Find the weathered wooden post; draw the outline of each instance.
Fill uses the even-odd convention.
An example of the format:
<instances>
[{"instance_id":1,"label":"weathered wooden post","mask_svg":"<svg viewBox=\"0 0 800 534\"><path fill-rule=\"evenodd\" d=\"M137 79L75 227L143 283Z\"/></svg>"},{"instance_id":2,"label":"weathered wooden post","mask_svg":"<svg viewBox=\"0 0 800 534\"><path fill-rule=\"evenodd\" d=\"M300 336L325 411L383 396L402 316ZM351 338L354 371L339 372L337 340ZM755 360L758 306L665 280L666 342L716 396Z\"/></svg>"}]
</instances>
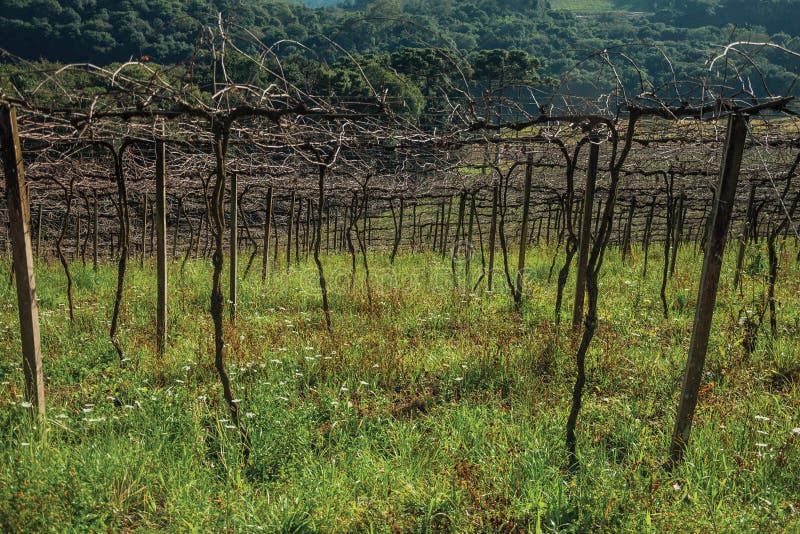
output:
<instances>
[{"instance_id":1,"label":"weathered wooden post","mask_svg":"<svg viewBox=\"0 0 800 534\"><path fill-rule=\"evenodd\" d=\"M445 232L445 202L441 201L440 205L439 228L439 250L445 250L445 239L446 241Z\"/></svg>"},{"instance_id":2,"label":"weathered wooden post","mask_svg":"<svg viewBox=\"0 0 800 534\"><path fill-rule=\"evenodd\" d=\"M447 252L449 237L453 197L450 197L448 203L446 221L443 217L443 237L441 252L443 259Z\"/></svg>"},{"instance_id":3,"label":"weathered wooden post","mask_svg":"<svg viewBox=\"0 0 800 534\"><path fill-rule=\"evenodd\" d=\"M275 212L273 208L271 216L271 225L276 229L272 234L274 235L273 256L273 262L272 260L273 268L277 265L278 261L279 243L279 233L277 229L278 227Z\"/></svg>"},{"instance_id":4,"label":"weathered wooden post","mask_svg":"<svg viewBox=\"0 0 800 534\"><path fill-rule=\"evenodd\" d=\"M95 272L98 270L98 206L97 191L93 187L93 219L92 238L93 268Z\"/></svg>"},{"instance_id":5,"label":"weathered wooden post","mask_svg":"<svg viewBox=\"0 0 800 534\"><path fill-rule=\"evenodd\" d=\"M176 200L177 207L176 212L176 218L173 230L172 256L173 262L177 260L177 250L181 220L183 210L182 199L178 196ZM190 251L193 239L193 229L191 228L191 224L189 221L190 231L190 243L188 249Z\"/></svg>"},{"instance_id":6,"label":"weathered wooden post","mask_svg":"<svg viewBox=\"0 0 800 534\"><path fill-rule=\"evenodd\" d=\"M153 257L153 254L156 249L155 241L156 227L155 229L156 221L156 214L155 209L151 206L150 210L150 214L151 222L149 226L149 242L147 252L147 257L149 258Z\"/></svg>"},{"instance_id":7,"label":"weathered wooden post","mask_svg":"<svg viewBox=\"0 0 800 534\"><path fill-rule=\"evenodd\" d=\"M738 113L729 116L725 149L715 201L710 218L709 231L707 238L694 322L675 425L672 437L670 451L670 462L675 464L681 461L689 438L703 372L724 250L731 217L747 131L747 119Z\"/></svg>"},{"instance_id":8,"label":"weathered wooden post","mask_svg":"<svg viewBox=\"0 0 800 534\"><path fill-rule=\"evenodd\" d=\"M500 191L500 187L499 183L494 183L493 188L492 209L491 218L489 240L489 260L487 284L487 291L493 291L494 263L495 263L495 242L497 230L497 219Z\"/></svg>"},{"instance_id":9,"label":"weathered wooden post","mask_svg":"<svg viewBox=\"0 0 800 534\"><path fill-rule=\"evenodd\" d=\"M576 331L580 329L583 312L585 294L586 274L591 239L592 217L599 156L599 142L596 137L592 137L590 144L589 162L583 202L583 215L581 221L578 256L576 271L576 286L573 307L572 328Z\"/></svg>"},{"instance_id":10,"label":"weathered wooden post","mask_svg":"<svg viewBox=\"0 0 800 534\"><path fill-rule=\"evenodd\" d=\"M626 261L627 257L631 252L631 243L633 227L633 223L635 212L637 205L637 201L635 196L633 196L630 201L627 221L625 227L622 244L622 259L623 263Z\"/></svg>"},{"instance_id":11,"label":"weathered wooden post","mask_svg":"<svg viewBox=\"0 0 800 534\"><path fill-rule=\"evenodd\" d=\"M75 218L76 226L76 230L74 238L74 248L73 261L77 261L79 256L80 250L81 226L81 217L77 206L76 209Z\"/></svg>"},{"instance_id":12,"label":"weathered wooden post","mask_svg":"<svg viewBox=\"0 0 800 534\"><path fill-rule=\"evenodd\" d=\"M140 267L143 267L147 249L147 245L146 241L147 235L147 229L148 225L147 223L148 201L148 194L145 192L143 200L142 222L141 245Z\"/></svg>"},{"instance_id":13,"label":"weathered wooden post","mask_svg":"<svg viewBox=\"0 0 800 534\"><path fill-rule=\"evenodd\" d=\"M455 237L454 236L453 252L451 258L451 268L454 285L457 285L456 264L456 258L461 244L460 241L465 212L466 192L462 191L460 195L458 216Z\"/></svg>"},{"instance_id":14,"label":"weathered wooden post","mask_svg":"<svg viewBox=\"0 0 800 534\"><path fill-rule=\"evenodd\" d=\"M475 196L475 192L472 192L471 196L466 236L465 259L465 275L467 291L471 286L471 274L470 270L471 264L471 258L473 251L473 233L476 213Z\"/></svg>"},{"instance_id":15,"label":"weathered wooden post","mask_svg":"<svg viewBox=\"0 0 800 534\"><path fill-rule=\"evenodd\" d=\"M735 289L739 287L740 279L747 242L749 238L751 221L752 221L755 209L754 209L756 186L755 182L751 183L746 215L739 238L739 247L737 255L735 271L732 287Z\"/></svg>"},{"instance_id":16,"label":"weathered wooden post","mask_svg":"<svg viewBox=\"0 0 800 534\"><path fill-rule=\"evenodd\" d=\"M330 333L332 329L328 298L327 282L325 277L323 265L320 258L320 251L322 235L322 222L323 208L325 204L325 197L324 192L327 167L324 165L319 165L317 219L316 217L314 235L312 236L313 244L313 257L317 266L322 300L323 310L326 322L326 327ZM309 214L311 205L309 198Z\"/></svg>"},{"instance_id":17,"label":"weathered wooden post","mask_svg":"<svg viewBox=\"0 0 800 534\"><path fill-rule=\"evenodd\" d=\"M273 187L269 185L266 198L266 207L264 225L264 240L263 247L262 270L262 281L264 281L266 277L269 253L270 236L273 200Z\"/></svg>"},{"instance_id":18,"label":"weathered wooden post","mask_svg":"<svg viewBox=\"0 0 800 534\"><path fill-rule=\"evenodd\" d=\"M238 200L237 173L233 172L230 175L230 235L229 239L230 251L229 295L230 311L230 318L233 323L236 317L237 295L238 245Z\"/></svg>"},{"instance_id":19,"label":"weathered wooden post","mask_svg":"<svg viewBox=\"0 0 800 534\"><path fill-rule=\"evenodd\" d=\"M417 215L416 211L417 205L416 199L412 205L412 217L411 240L411 251L416 253L417 243Z\"/></svg>"},{"instance_id":20,"label":"weathered wooden post","mask_svg":"<svg viewBox=\"0 0 800 534\"><path fill-rule=\"evenodd\" d=\"M304 248L305 259L307 260L312 245L313 237L311 235L312 229L311 225L312 221L312 216L313 208L312 201L311 197L308 197L306 203L306 215L305 219L304 240L303 244Z\"/></svg>"},{"instance_id":21,"label":"weathered wooden post","mask_svg":"<svg viewBox=\"0 0 800 534\"><path fill-rule=\"evenodd\" d=\"M643 279L647 277L647 272L650 242L651 238L652 224L656 201L656 197L654 194L651 199L650 210L649 210L642 239L642 245L644 256L644 264L642 274Z\"/></svg>"},{"instance_id":22,"label":"weathered wooden post","mask_svg":"<svg viewBox=\"0 0 800 534\"><path fill-rule=\"evenodd\" d=\"M6 185L6 197L13 256L13 270L15 275L22 346L26 399L35 405L41 417L45 415L45 395L41 353L38 308L36 297L33 250L31 240L29 204L15 110L4 103L0 108L0 141Z\"/></svg>"},{"instance_id":23,"label":"weathered wooden post","mask_svg":"<svg viewBox=\"0 0 800 534\"><path fill-rule=\"evenodd\" d=\"M331 233L331 209L330 204L326 198L326 202L324 210L325 214L325 246L326 254L330 255Z\"/></svg>"},{"instance_id":24,"label":"weathered wooden post","mask_svg":"<svg viewBox=\"0 0 800 534\"><path fill-rule=\"evenodd\" d=\"M439 208L437 205L434 209L434 220L432 224L432 228L433 238L431 249L434 253L437 249L438 236L439 226ZM429 238L431 233L429 230Z\"/></svg>"},{"instance_id":25,"label":"weathered wooden post","mask_svg":"<svg viewBox=\"0 0 800 534\"><path fill-rule=\"evenodd\" d=\"M294 222L294 210L296 194L295 190L292 191L289 203L289 209L287 225L287 239L286 262L286 266L287 270L291 267L292 229Z\"/></svg>"},{"instance_id":26,"label":"weathered wooden post","mask_svg":"<svg viewBox=\"0 0 800 534\"><path fill-rule=\"evenodd\" d=\"M404 212L405 200L402 196L400 199L399 216L399 221L395 218L393 205L390 198L390 204L393 220L395 232L392 250L390 256L390 264L393 264L402 238L402 234L404 219Z\"/></svg>"},{"instance_id":27,"label":"weathered wooden post","mask_svg":"<svg viewBox=\"0 0 800 534\"><path fill-rule=\"evenodd\" d=\"M157 307L156 311L157 321L157 345L159 354L163 354L166 346L167 322L167 263L166 258L167 254L166 231L166 159L165 142L160 138L156 143L156 218L154 222L157 237L156 247L157 251Z\"/></svg>"},{"instance_id":28,"label":"weathered wooden post","mask_svg":"<svg viewBox=\"0 0 800 534\"><path fill-rule=\"evenodd\" d=\"M294 231L295 235L294 246L294 259L295 265L299 265L300 259L301 228L301 224L303 212L303 198L297 198L297 212L296 217L294 222L295 226Z\"/></svg>"},{"instance_id":29,"label":"weathered wooden post","mask_svg":"<svg viewBox=\"0 0 800 534\"><path fill-rule=\"evenodd\" d=\"M525 260L525 255L527 243L527 230L529 214L529 208L532 180L533 154L529 153L527 159L523 198L523 209L520 238L518 264L516 280L516 290L514 295L514 299L517 305L521 302L523 287Z\"/></svg>"}]
</instances>

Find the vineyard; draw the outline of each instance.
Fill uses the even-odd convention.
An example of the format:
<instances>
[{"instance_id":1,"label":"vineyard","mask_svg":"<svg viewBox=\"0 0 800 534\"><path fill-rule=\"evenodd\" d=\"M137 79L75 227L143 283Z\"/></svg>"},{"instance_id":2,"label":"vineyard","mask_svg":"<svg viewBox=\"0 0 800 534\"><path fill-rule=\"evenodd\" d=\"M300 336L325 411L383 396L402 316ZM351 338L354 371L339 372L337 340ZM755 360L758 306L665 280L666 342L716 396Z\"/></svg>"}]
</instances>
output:
<instances>
[{"instance_id":1,"label":"vineyard","mask_svg":"<svg viewBox=\"0 0 800 534\"><path fill-rule=\"evenodd\" d=\"M625 87L615 73L630 60L622 49L594 55L598 78L618 80L616 91L593 99L569 96L569 84L463 96L426 121L410 120L388 86L364 76L373 97L360 99L314 96L282 70L273 49L253 43L251 34L222 25L208 36L210 51L178 72L139 61L108 68L82 64L32 71L0 94L0 134L4 171L4 295L0 398L1 419L0 524L4 530L469 531L795 530L800 525L798 384L800 377L799 121L794 96L753 90L746 71L765 44L733 43L709 61L702 79ZM214 76L214 92L205 93L189 82L200 68ZM771 52L800 57L791 50L772 45Z\"/></svg>"}]
</instances>

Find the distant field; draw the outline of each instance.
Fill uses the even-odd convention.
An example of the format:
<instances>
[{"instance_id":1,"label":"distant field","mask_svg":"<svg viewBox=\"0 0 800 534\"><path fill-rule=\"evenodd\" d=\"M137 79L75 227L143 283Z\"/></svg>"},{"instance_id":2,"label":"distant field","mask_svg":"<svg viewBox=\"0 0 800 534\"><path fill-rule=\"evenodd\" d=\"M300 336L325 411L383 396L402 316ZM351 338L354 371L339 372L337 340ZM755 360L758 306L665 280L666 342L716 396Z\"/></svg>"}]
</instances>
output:
<instances>
[{"instance_id":1,"label":"distant field","mask_svg":"<svg viewBox=\"0 0 800 534\"><path fill-rule=\"evenodd\" d=\"M639 12L652 10L646 3L640 0L550 0L551 7L555 10L565 10L583 13L618 11L632 11Z\"/></svg>"},{"instance_id":2,"label":"distant field","mask_svg":"<svg viewBox=\"0 0 800 534\"><path fill-rule=\"evenodd\" d=\"M616 10L615 4L610 0L551 0L550 2L552 9L573 11L580 12L599 12Z\"/></svg>"}]
</instances>

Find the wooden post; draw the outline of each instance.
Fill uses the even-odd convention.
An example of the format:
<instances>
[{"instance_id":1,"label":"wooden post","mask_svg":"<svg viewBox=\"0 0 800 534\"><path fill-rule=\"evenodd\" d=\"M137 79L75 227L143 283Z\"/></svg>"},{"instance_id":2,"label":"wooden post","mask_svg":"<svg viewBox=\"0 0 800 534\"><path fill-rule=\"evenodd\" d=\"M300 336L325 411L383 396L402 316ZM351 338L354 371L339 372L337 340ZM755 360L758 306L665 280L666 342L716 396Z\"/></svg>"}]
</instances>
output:
<instances>
[{"instance_id":1,"label":"wooden post","mask_svg":"<svg viewBox=\"0 0 800 534\"><path fill-rule=\"evenodd\" d=\"M294 246L294 261L296 265L299 265L300 259L300 251L301 235L300 233L302 216L303 204L303 199L298 197L297 202L297 210L296 217L294 222L295 226L294 231L295 235Z\"/></svg>"},{"instance_id":2,"label":"wooden post","mask_svg":"<svg viewBox=\"0 0 800 534\"><path fill-rule=\"evenodd\" d=\"M432 233L432 239L431 250L435 253L438 240L439 218L439 207L435 205L434 210L434 218L431 225L428 235L430 239Z\"/></svg>"},{"instance_id":3,"label":"wooden post","mask_svg":"<svg viewBox=\"0 0 800 534\"><path fill-rule=\"evenodd\" d=\"M156 231L156 214L155 210L152 206L150 210L151 223L149 229L149 238L148 253L148 257L152 257L157 245L154 244L154 242Z\"/></svg>"},{"instance_id":4,"label":"wooden post","mask_svg":"<svg viewBox=\"0 0 800 534\"><path fill-rule=\"evenodd\" d=\"M444 237L442 242L442 246L441 251L442 257L445 257L449 240L449 236L451 216L453 198L449 197L446 220L443 217L443 231L442 233Z\"/></svg>"},{"instance_id":5,"label":"wooden post","mask_svg":"<svg viewBox=\"0 0 800 534\"><path fill-rule=\"evenodd\" d=\"M516 282L515 301L518 305L522 298L526 249L527 243L527 230L529 214L529 208L531 189L533 161L533 154L528 154L524 187L522 225L521 227L518 264Z\"/></svg>"},{"instance_id":6,"label":"wooden post","mask_svg":"<svg viewBox=\"0 0 800 534\"><path fill-rule=\"evenodd\" d=\"M176 221L175 222L173 231L173 235L172 256L174 262L177 258L177 248L179 237L179 233L182 213L183 209L181 197L177 197ZM190 239L189 250L191 250L192 236L191 223L190 225Z\"/></svg>"},{"instance_id":7,"label":"wooden post","mask_svg":"<svg viewBox=\"0 0 800 534\"><path fill-rule=\"evenodd\" d=\"M274 208L271 215L271 225L276 229L272 234L274 235L273 254L273 261L272 259L273 269L277 265L278 261L279 245L279 233L276 227L278 227Z\"/></svg>"},{"instance_id":8,"label":"wooden post","mask_svg":"<svg viewBox=\"0 0 800 534\"><path fill-rule=\"evenodd\" d=\"M230 257L229 299L230 305L230 318L233 323L236 317L237 293L237 276L238 254L238 198L237 173L233 172L230 175Z\"/></svg>"},{"instance_id":9,"label":"wooden post","mask_svg":"<svg viewBox=\"0 0 800 534\"><path fill-rule=\"evenodd\" d=\"M393 246L390 256L390 264L393 264L396 255L401 242L404 218L404 204L405 202L403 197L400 198L399 217L399 221L394 219L394 211L392 206L392 213L395 231ZM391 199L390 201L390 207L391 205Z\"/></svg>"},{"instance_id":10,"label":"wooden post","mask_svg":"<svg viewBox=\"0 0 800 534\"><path fill-rule=\"evenodd\" d=\"M599 155L599 145L596 139L592 139L590 146L589 163L583 203L583 214L581 222L581 230L579 238L578 262L576 268L576 285L573 308L572 328L576 331L580 329L585 296L586 272L588 263L589 249L591 238L592 217Z\"/></svg>"},{"instance_id":11,"label":"wooden post","mask_svg":"<svg viewBox=\"0 0 800 534\"><path fill-rule=\"evenodd\" d=\"M417 242L417 215L416 211L417 205L416 199L412 206L412 217L411 240L411 249L412 253L416 252Z\"/></svg>"},{"instance_id":12,"label":"wooden post","mask_svg":"<svg viewBox=\"0 0 800 534\"><path fill-rule=\"evenodd\" d=\"M92 240L93 268L95 272L98 270L98 206L97 191L93 187L93 207L92 230Z\"/></svg>"},{"instance_id":13,"label":"wooden post","mask_svg":"<svg viewBox=\"0 0 800 534\"><path fill-rule=\"evenodd\" d=\"M146 240L147 236L147 222L148 200L148 195L145 193L143 201L142 224L141 245L141 249L140 266L143 267L146 254L147 246Z\"/></svg>"},{"instance_id":14,"label":"wooden post","mask_svg":"<svg viewBox=\"0 0 800 534\"><path fill-rule=\"evenodd\" d=\"M341 217L342 223L338 231L338 251L340 252L345 250L346 238L346 234L348 215L348 209L345 204ZM338 220L338 213L337 215L337 222Z\"/></svg>"},{"instance_id":15,"label":"wooden post","mask_svg":"<svg viewBox=\"0 0 800 534\"><path fill-rule=\"evenodd\" d=\"M497 182L493 187L492 209L491 218L489 240L489 260L487 286L487 291L492 292L493 290L494 264L495 262L495 242L497 230L497 220L499 200L500 190L500 186Z\"/></svg>"},{"instance_id":16,"label":"wooden post","mask_svg":"<svg viewBox=\"0 0 800 534\"><path fill-rule=\"evenodd\" d=\"M312 244L311 235L311 222L312 210L313 210L311 197L308 197L306 203L306 215L305 219L304 240L303 244L304 248L305 259L308 259L308 255Z\"/></svg>"},{"instance_id":17,"label":"wooden post","mask_svg":"<svg viewBox=\"0 0 800 534\"><path fill-rule=\"evenodd\" d=\"M202 235L203 227L205 219L205 213L201 213L198 218L198 228L196 236L195 243L194 258L196 259L199 257L200 243Z\"/></svg>"},{"instance_id":18,"label":"wooden post","mask_svg":"<svg viewBox=\"0 0 800 534\"><path fill-rule=\"evenodd\" d=\"M325 233L326 231L325 244L326 254L330 254L331 230L331 213L330 204L326 198L325 211Z\"/></svg>"},{"instance_id":19,"label":"wooden post","mask_svg":"<svg viewBox=\"0 0 800 534\"><path fill-rule=\"evenodd\" d=\"M39 323L35 284L34 261L31 240L29 204L15 110L7 105L1 105L0 110L0 141L6 184L6 199L12 245L13 269L15 275L22 346L26 399L35 406L42 417L45 413L45 395L41 353Z\"/></svg>"},{"instance_id":20,"label":"wooden post","mask_svg":"<svg viewBox=\"0 0 800 534\"><path fill-rule=\"evenodd\" d=\"M443 245L445 237L444 238L445 231L444 233L445 221L445 204L442 200L440 204L439 225L439 242L438 247L440 248L434 250L434 254L438 249L443 249L444 245Z\"/></svg>"},{"instance_id":21,"label":"wooden post","mask_svg":"<svg viewBox=\"0 0 800 534\"><path fill-rule=\"evenodd\" d=\"M266 199L266 207L264 225L264 240L263 247L262 270L262 281L264 281L266 277L269 253L270 237L272 213L273 199L273 187L269 186Z\"/></svg>"},{"instance_id":22,"label":"wooden post","mask_svg":"<svg viewBox=\"0 0 800 534\"><path fill-rule=\"evenodd\" d=\"M157 308L156 312L157 318L157 345L159 354L163 354L166 346L167 322L167 263L166 258L167 254L166 231L166 154L164 141L159 139L156 143L156 217L154 224L157 235Z\"/></svg>"},{"instance_id":23,"label":"wooden post","mask_svg":"<svg viewBox=\"0 0 800 534\"><path fill-rule=\"evenodd\" d=\"M473 250L473 232L476 212L475 199L475 193L473 192L471 196L470 207L466 236L465 259L465 271L466 287L468 291L471 286L471 274L470 270L471 264L471 258Z\"/></svg>"},{"instance_id":24,"label":"wooden post","mask_svg":"<svg viewBox=\"0 0 800 534\"><path fill-rule=\"evenodd\" d=\"M654 194L651 199L650 209L647 218L642 241L642 246L644 254L644 264L642 273L642 277L646 279L647 273L649 250L654 212L656 201L656 197Z\"/></svg>"},{"instance_id":25,"label":"wooden post","mask_svg":"<svg viewBox=\"0 0 800 534\"><path fill-rule=\"evenodd\" d=\"M372 224L373 218L369 216L368 215L367 223L368 227L367 234L367 244L368 246L372 246L372 234L373 236L372 228Z\"/></svg>"},{"instance_id":26,"label":"wooden post","mask_svg":"<svg viewBox=\"0 0 800 534\"><path fill-rule=\"evenodd\" d=\"M538 219L538 223L536 237L535 244L539 245L541 242L541 237L542 229L544 221L544 215L541 215Z\"/></svg>"},{"instance_id":27,"label":"wooden post","mask_svg":"<svg viewBox=\"0 0 800 534\"><path fill-rule=\"evenodd\" d=\"M466 198L466 192L462 191L460 195L458 217L456 227L456 232L454 238L453 252L451 258L451 268L454 285L457 285L456 264L456 257L461 244L460 241L464 218Z\"/></svg>"},{"instance_id":28,"label":"wooden post","mask_svg":"<svg viewBox=\"0 0 800 534\"><path fill-rule=\"evenodd\" d=\"M675 425L672 437L670 451L670 461L674 464L681 461L690 435L691 425L697 402L708 344L725 244L733 208L747 130L747 119L739 114L729 116L726 143L717 191L709 225L710 231L707 238L694 322Z\"/></svg>"},{"instance_id":29,"label":"wooden post","mask_svg":"<svg viewBox=\"0 0 800 534\"><path fill-rule=\"evenodd\" d=\"M75 208L75 252L72 256L72 261L78 261L78 256L81 251L81 215L78 209L78 205Z\"/></svg>"},{"instance_id":30,"label":"wooden post","mask_svg":"<svg viewBox=\"0 0 800 534\"><path fill-rule=\"evenodd\" d=\"M622 260L624 264L627 257L631 252L631 242L633 227L633 221L637 204L636 198L634 195L631 199L629 206L628 216L623 237L622 248Z\"/></svg>"}]
</instances>

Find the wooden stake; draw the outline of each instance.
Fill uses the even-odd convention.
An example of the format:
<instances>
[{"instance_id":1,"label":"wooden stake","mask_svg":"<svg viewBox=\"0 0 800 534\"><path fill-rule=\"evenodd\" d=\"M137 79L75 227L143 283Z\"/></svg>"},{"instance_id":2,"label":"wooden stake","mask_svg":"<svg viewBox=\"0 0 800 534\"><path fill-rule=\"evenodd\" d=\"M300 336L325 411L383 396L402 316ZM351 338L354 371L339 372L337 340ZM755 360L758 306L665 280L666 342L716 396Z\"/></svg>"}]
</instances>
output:
<instances>
[{"instance_id":1,"label":"wooden stake","mask_svg":"<svg viewBox=\"0 0 800 534\"><path fill-rule=\"evenodd\" d=\"M729 116L725 151L714 205L711 213L698 296L694 323L677 415L670 448L670 462L675 464L681 461L689 439L692 421L696 406L703 372L724 250L733 207L747 130L747 119L743 116L736 114Z\"/></svg>"},{"instance_id":2,"label":"wooden stake","mask_svg":"<svg viewBox=\"0 0 800 534\"><path fill-rule=\"evenodd\" d=\"M233 171L230 175L230 257L229 290L230 316L231 322L235 321L236 316L237 296L237 277L238 255L238 197L237 174Z\"/></svg>"},{"instance_id":3,"label":"wooden stake","mask_svg":"<svg viewBox=\"0 0 800 534\"><path fill-rule=\"evenodd\" d=\"M268 189L266 199L266 207L264 223L264 240L263 247L262 270L261 276L263 282L266 277L269 255L270 237L273 201L273 188L271 185Z\"/></svg>"},{"instance_id":4,"label":"wooden stake","mask_svg":"<svg viewBox=\"0 0 800 534\"><path fill-rule=\"evenodd\" d=\"M45 396L41 354L39 320L35 285L34 262L31 240L29 204L15 110L7 105L1 105L0 110L0 141L6 184L6 197L12 245L13 267L16 283L22 347L26 397L36 408L41 417L45 415Z\"/></svg>"},{"instance_id":5,"label":"wooden stake","mask_svg":"<svg viewBox=\"0 0 800 534\"><path fill-rule=\"evenodd\" d=\"M159 354L163 354L166 346L167 328L167 280L166 205L166 163L165 144L163 140L156 140L156 216L154 224L157 235L157 312L157 345Z\"/></svg>"},{"instance_id":6,"label":"wooden stake","mask_svg":"<svg viewBox=\"0 0 800 534\"><path fill-rule=\"evenodd\" d=\"M497 220L500 190L500 186L497 182L493 187L493 194L489 241L489 261L487 285L487 291L493 291L494 263L495 263L495 244L497 229Z\"/></svg>"},{"instance_id":7,"label":"wooden stake","mask_svg":"<svg viewBox=\"0 0 800 534\"><path fill-rule=\"evenodd\" d=\"M515 301L517 305L521 302L523 289L525 261L525 257L527 242L527 229L528 223L532 176L533 162L533 154L528 154L524 187L523 206L522 223L520 237L520 246L516 282Z\"/></svg>"},{"instance_id":8,"label":"wooden stake","mask_svg":"<svg viewBox=\"0 0 800 534\"><path fill-rule=\"evenodd\" d=\"M147 246L146 240L147 234L147 222L148 200L148 195L146 194L144 195L143 204L142 221L141 248L140 266L143 266L146 254Z\"/></svg>"},{"instance_id":9,"label":"wooden stake","mask_svg":"<svg viewBox=\"0 0 800 534\"><path fill-rule=\"evenodd\" d=\"M290 197L289 206L289 212L287 222L287 235L286 266L287 270L290 268L291 264L292 232L292 228L294 223L294 211L296 192L293 190Z\"/></svg>"}]
</instances>

